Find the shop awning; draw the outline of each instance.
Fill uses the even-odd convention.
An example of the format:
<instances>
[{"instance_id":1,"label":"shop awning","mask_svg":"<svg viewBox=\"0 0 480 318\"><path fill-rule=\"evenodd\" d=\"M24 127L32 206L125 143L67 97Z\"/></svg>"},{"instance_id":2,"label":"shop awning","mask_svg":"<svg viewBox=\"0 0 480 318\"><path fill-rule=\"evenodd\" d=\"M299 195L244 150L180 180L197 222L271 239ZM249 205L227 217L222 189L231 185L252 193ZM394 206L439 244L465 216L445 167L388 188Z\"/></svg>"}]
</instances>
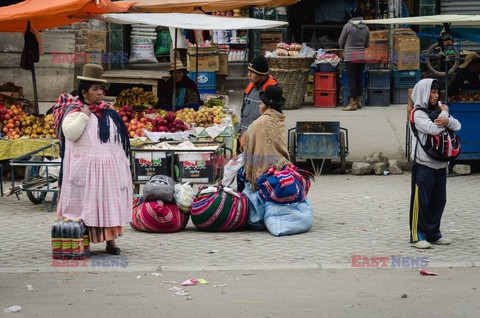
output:
<instances>
[{"instance_id":1,"label":"shop awning","mask_svg":"<svg viewBox=\"0 0 480 318\"><path fill-rule=\"evenodd\" d=\"M367 20L363 20L363 23L368 24L395 24L426 25L442 25L445 23L451 23L451 25L462 26L480 26L480 15L435 15L431 16L425 16L411 17L399 18L383 19Z\"/></svg>"},{"instance_id":2,"label":"shop awning","mask_svg":"<svg viewBox=\"0 0 480 318\"><path fill-rule=\"evenodd\" d=\"M190 13L194 11L196 7L201 7L202 11L207 12L223 11L226 10L239 9L243 7L253 6L258 7L269 7L284 6L294 4L298 2L298 0L251 0L247 1L243 0L136 0L136 5L135 3L129 11L133 13L139 12L162 13Z\"/></svg>"},{"instance_id":3,"label":"shop awning","mask_svg":"<svg viewBox=\"0 0 480 318\"><path fill-rule=\"evenodd\" d=\"M113 23L122 24L135 24L140 23L159 26L180 28L196 30L214 30L237 29L257 29L272 28L287 25L287 22L265 20L249 18L217 16L201 14L175 13L142 13L138 14L130 13L124 13L120 14L114 13L93 16L93 18Z\"/></svg>"},{"instance_id":4,"label":"shop awning","mask_svg":"<svg viewBox=\"0 0 480 318\"><path fill-rule=\"evenodd\" d=\"M27 0L10 6L0 7L0 32L25 32L27 24L27 20L31 22L31 26L38 31L46 29L53 28L85 20L92 15L114 12L126 12L134 2L121 1L121 3L108 0Z\"/></svg>"}]
</instances>

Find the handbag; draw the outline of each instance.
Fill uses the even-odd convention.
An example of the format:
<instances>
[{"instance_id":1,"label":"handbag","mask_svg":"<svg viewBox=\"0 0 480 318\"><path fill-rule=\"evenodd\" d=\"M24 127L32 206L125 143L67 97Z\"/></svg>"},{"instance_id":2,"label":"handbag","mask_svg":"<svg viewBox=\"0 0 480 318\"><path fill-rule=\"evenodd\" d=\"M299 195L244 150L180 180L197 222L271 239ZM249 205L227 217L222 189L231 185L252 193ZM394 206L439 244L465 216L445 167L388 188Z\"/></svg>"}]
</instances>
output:
<instances>
[{"instance_id":1,"label":"handbag","mask_svg":"<svg viewBox=\"0 0 480 318\"><path fill-rule=\"evenodd\" d=\"M312 179L314 182L314 175L310 172L299 168L293 165L286 165L280 170L276 170L274 166L271 166L268 171L257 180L257 187L261 196L268 201L273 201L279 203L292 203L304 201L309 191Z\"/></svg>"},{"instance_id":2,"label":"handbag","mask_svg":"<svg viewBox=\"0 0 480 318\"><path fill-rule=\"evenodd\" d=\"M236 230L245 226L247 220L248 206L246 197L240 193L229 188L218 185L213 187L199 187L199 191L197 195L194 199L190 210L192 222L199 230L223 232Z\"/></svg>"}]
</instances>

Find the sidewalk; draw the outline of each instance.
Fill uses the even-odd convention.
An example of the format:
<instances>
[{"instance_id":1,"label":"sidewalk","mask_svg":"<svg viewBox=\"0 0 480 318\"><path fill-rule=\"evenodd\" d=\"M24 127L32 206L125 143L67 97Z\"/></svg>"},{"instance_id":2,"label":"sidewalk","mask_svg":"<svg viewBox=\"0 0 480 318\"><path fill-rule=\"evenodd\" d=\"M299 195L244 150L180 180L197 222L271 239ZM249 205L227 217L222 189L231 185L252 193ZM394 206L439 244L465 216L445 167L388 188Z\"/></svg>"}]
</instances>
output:
<instances>
[{"instance_id":1,"label":"sidewalk","mask_svg":"<svg viewBox=\"0 0 480 318\"><path fill-rule=\"evenodd\" d=\"M55 213L47 212L44 205L33 205L23 192L19 200L14 196L1 198L0 217L2 224L0 235L0 272L31 271L106 271L163 270L168 271L201 270L225 270L351 268L352 255L387 257L398 255L405 257L428 257L429 267L461 267L480 266L480 223L474 221L477 217L478 190L480 186L480 175L476 174L448 178L447 186L448 198L442 225L443 234L455 242L449 246L437 246L430 250L416 250L409 243L409 225L410 172L402 175L377 176L331 175L319 175L307 196L314 209L314 222L311 231L304 234L285 237L275 237L267 232L242 231L230 233L208 233L197 230L190 221L185 231L171 234L146 233L134 231L128 224L125 228L125 235L118 240L123 256L128 257L128 267L74 268L52 268L50 254L50 228ZM294 127L296 121L337 121L349 131L350 154L346 160L359 160L374 151L380 151L391 159L404 159L406 110L404 105L393 105L389 107L366 107L354 112L344 112L339 108L318 108L305 106L300 109L285 111L287 118L287 128ZM93 245L92 250L98 255L103 255L105 244Z\"/></svg>"}]
</instances>

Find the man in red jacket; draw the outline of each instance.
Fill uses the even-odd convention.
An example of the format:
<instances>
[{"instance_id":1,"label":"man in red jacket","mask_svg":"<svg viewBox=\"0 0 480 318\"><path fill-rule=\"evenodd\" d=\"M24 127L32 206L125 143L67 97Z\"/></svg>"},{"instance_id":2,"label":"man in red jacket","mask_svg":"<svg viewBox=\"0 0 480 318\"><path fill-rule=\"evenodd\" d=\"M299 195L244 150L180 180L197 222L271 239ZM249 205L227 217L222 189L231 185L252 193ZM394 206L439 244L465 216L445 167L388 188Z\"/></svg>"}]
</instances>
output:
<instances>
[{"instance_id":1,"label":"man in red jacket","mask_svg":"<svg viewBox=\"0 0 480 318\"><path fill-rule=\"evenodd\" d=\"M277 81L269 74L268 75L269 65L267 60L264 56L260 56L253 59L248 66L248 77L250 82L244 92L243 101L241 111L241 130L245 131L252 122L260 116L259 111L260 98L259 97L260 92L264 91L267 86L272 85L278 85Z\"/></svg>"}]
</instances>

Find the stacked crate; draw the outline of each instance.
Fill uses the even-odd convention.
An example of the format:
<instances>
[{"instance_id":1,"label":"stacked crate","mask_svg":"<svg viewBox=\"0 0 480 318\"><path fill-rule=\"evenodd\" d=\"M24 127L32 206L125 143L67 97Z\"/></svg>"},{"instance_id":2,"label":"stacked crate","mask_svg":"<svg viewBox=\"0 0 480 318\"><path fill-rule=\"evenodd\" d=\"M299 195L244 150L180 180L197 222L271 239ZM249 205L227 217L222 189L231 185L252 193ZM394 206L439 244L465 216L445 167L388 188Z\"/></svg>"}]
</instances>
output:
<instances>
[{"instance_id":1,"label":"stacked crate","mask_svg":"<svg viewBox=\"0 0 480 318\"><path fill-rule=\"evenodd\" d=\"M392 89L393 87L392 102L394 104L406 104L408 101L408 89L414 87L417 82L421 80L421 70L410 70L400 71L393 68L392 79Z\"/></svg>"},{"instance_id":2,"label":"stacked crate","mask_svg":"<svg viewBox=\"0 0 480 318\"><path fill-rule=\"evenodd\" d=\"M374 68L372 69L368 69L367 74L367 102L369 106L389 106L390 102L390 86L391 80L390 69L382 68Z\"/></svg>"},{"instance_id":3,"label":"stacked crate","mask_svg":"<svg viewBox=\"0 0 480 318\"><path fill-rule=\"evenodd\" d=\"M342 93L342 105L346 107L349 103L349 90L348 77L346 68L345 68L342 73L342 78L341 76L342 84L342 89L341 87ZM367 96L365 83L366 79L366 72L364 71L362 78L362 106L366 106L366 96Z\"/></svg>"},{"instance_id":4,"label":"stacked crate","mask_svg":"<svg viewBox=\"0 0 480 318\"><path fill-rule=\"evenodd\" d=\"M314 107L336 107L337 101L337 74L336 68L331 72L314 72Z\"/></svg>"}]
</instances>

